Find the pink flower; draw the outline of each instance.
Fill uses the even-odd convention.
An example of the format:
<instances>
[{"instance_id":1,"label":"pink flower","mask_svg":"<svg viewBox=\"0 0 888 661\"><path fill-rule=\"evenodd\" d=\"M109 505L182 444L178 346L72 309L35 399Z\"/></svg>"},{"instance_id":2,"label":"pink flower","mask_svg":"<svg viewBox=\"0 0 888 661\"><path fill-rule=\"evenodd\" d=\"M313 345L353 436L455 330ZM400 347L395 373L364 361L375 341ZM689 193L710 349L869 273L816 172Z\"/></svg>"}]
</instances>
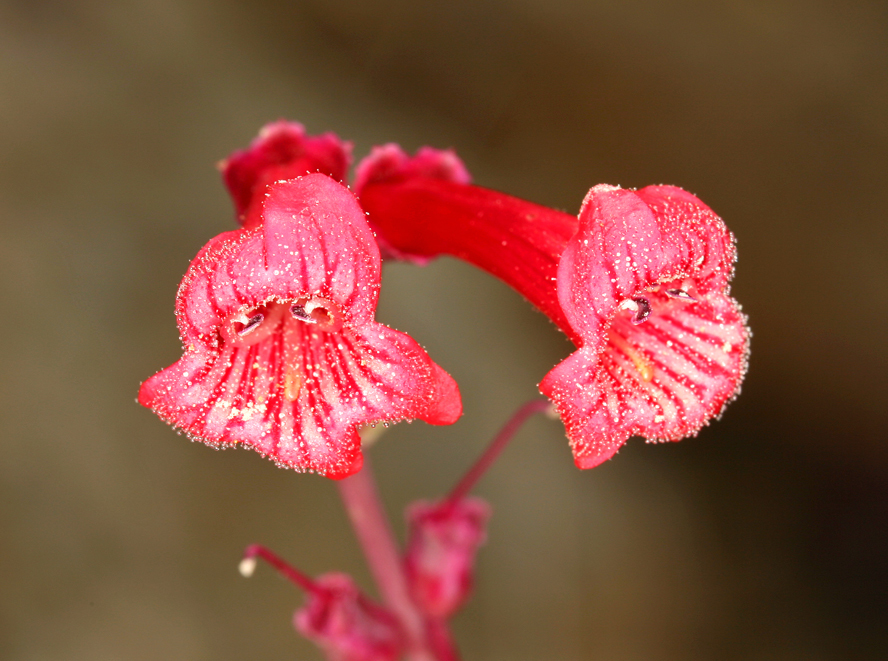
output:
<instances>
[{"instance_id":1,"label":"pink flower","mask_svg":"<svg viewBox=\"0 0 888 661\"><path fill-rule=\"evenodd\" d=\"M581 210L579 230L566 247L558 266L557 295L571 326L584 342L577 351L547 374L540 385L541 392L552 399L567 428L576 461L581 468L591 468L610 458L630 436L639 435L653 441L674 441L697 433L738 391L747 363L749 334L738 304L727 293L735 259L734 240L720 219L695 196L672 186L650 186L635 192L599 184L588 193Z\"/></svg>"},{"instance_id":2,"label":"pink flower","mask_svg":"<svg viewBox=\"0 0 888 661\"><path fill-rule=\"evenodd\" d=\"M405 558L405 568L414 601L427 616L442 619L452 616L470 595L473 585L474 564L477 549L486 540L486 525L490 515L490 507L479 498L462 498L455 501L448 500L432 504L422 501L411 504L407 511L408 527L408 540Z\"/></svg>"},{"instance_id":3,"label":"pink flower","mask_svg":"<svg viewBox=\"0 0 888 661\"><path fill-rule=\"evenodd\" d=\"M701 200L673 186L652 186L636 192L598 185L586 197L579 218L453 179L432 175L395 146L375 151L359 165L359 197L374 229L393 252L422 261L445 253L466 260L504 280L552 319L579 348L547 375L540 384L541 391L553 401L564 422L577 466L589 469L610 458L629 437L637 434L651 441L675 440L695 434L737 394L747 366L749 333L738 304L727 294L735 255L733 238L722 222Z\"/></svg>"},{"instance_id":4,"label":"pink flower","mask_svg":"<svg viewBox=\"0 0 888 661\"><path fill-rule=\"evenodd\" d=\"M251 227L225 233L210 241L194 259L180 286L175 310L185 353L178 362L144 382L138 400L193 438L217 447L245 445L285 466L340 479L359 470L362 460L358 427L368 424L415 418L434 424L451 424L462 412L456 384L411 337L373 321L380 285L380 255L362 211L351 192L322 173L271 184L262 196L261 221Z\"/></svg>"}]
</instances>

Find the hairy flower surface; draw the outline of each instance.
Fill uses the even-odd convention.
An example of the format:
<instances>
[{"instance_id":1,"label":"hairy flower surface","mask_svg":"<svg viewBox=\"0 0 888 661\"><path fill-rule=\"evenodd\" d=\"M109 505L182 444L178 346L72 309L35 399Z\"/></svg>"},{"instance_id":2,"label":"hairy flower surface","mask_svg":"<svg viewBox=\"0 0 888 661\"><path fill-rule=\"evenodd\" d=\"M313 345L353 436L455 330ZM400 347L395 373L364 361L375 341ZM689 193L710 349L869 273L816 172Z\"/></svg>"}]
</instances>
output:
<instances>
[{"instance_id":1,"label":"hairy flower surface","mask_svg":"<svg viewBox=\"0 0 888 661\"><path fill-rule=\"evenodd\" d=\"M579 215L580 227L560 258L557 280L558 298L571 326L584 341L578 350L549 373L539 385L542 392L552 399L566 426L578 466L589 469L610 458L630 436L639 435L651 440L677 440L697 433L735 395L747 367L748 331L738 305L727 293L735 256L733 238L719 218L693 195L672 186L651 186L635 192L601 184L589 191Z\"/></svg>"},{"instance_id":2,"label":"hairy flower surface","mask_svg":"<svg viewBox=\"0 0 888 661\"><path fill-rule=\"evenodd\" d=\"M675 440L697 433L738 392L747 364L749 333L738 305L727 293L735 255L733 239L721 219L696 197L674 186L652 186L636 192L605 185L593 187L576 217L445 176L429 167L426 154L423 168L393 145L375 151L359 165L358 195L374 229L391 252L422 261L444 254L461 258L501 278L551 318L579 348L544 378L539 389L553 401L564 422L577 466L589 469L610 458L630 436L638 435L652 441Z\"/></svg>"},{"instance_id":3,"label":"hairy flower surface","mask_svg":"<svg viewBox=\"0 0 888 661\"><path fill-rule=\"evenodd\" d=\"M462 412L457 385L411 337L373 321L380 285L380 256L374 238L352 192L322 173L273 183L261 196L261 223L220 235L205 246L192 263L177 293L176 314L184 349L183 358L143 383L138 401L192 437L214 446L246 445L284 466L342 478L361 468L361 449L357 428L367 424L416 418L435 424L451 424Z\"/></svg>"}]
</instances>

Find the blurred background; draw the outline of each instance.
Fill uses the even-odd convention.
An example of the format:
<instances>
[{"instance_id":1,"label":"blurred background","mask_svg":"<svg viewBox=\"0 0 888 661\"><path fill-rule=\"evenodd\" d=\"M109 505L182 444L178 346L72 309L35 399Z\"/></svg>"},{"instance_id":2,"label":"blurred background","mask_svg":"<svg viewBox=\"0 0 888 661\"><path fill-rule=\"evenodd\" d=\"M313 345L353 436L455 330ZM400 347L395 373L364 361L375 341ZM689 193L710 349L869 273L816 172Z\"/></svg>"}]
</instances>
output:
<instances>
[{"instance_id":1,"label":"blurred background","mask_svg":"<svg viewBox=\"0 0 888 661\"><path fill-rule=\"evenodd\" d=\"M185 440L134 401L140 382L181 355L172 307L178 283L194 253L212 236L234 227L232 209L213 164L250 141L263 123L285 117L354 141L357 157L383 142L457 148L478 183L574 213L590 185L671 183L693 191L723 216L738 238L740 256L733 293L743 304L754 332L750 370L740 398L697 438L661 447L634 440L612 461L589 472L574 469L561 424L540 418L529 423L477 490L495 506L475 597L453 624L466 660L885 659L888 655L888 323L885 188L888 177L888 4L869 0L605 1L596 0L292 1L131 0L123 1L0 0L0 303L5 316L0 347L0 658L11 660L322 659L289 625L303 596L263 566L247 581L236 570L247 543L265 543L310 574L342 569L373 589L331 482L282 470L250 451L217 452ZM397 425L369 452L399 532L406 502L445 493L545 373L572 349L552 325L503 284L446 258L424 269L387 265L377 319L416 337L461 384L466 415L451 428Z\"/></svg>"}]
</instances>

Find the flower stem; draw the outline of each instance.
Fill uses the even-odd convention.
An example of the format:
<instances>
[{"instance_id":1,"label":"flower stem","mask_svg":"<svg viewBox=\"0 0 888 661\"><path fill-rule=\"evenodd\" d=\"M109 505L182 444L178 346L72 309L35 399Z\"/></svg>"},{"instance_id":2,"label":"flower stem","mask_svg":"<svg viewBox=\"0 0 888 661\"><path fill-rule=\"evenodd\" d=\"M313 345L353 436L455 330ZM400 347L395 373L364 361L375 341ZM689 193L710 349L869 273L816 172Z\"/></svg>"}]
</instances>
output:
<instances>
[{"instance_id":1,"label":"flower stem","mask_svg":"<svg viewBox=\"0 0 888 661\"><path fill-rule=\"evenodd\" d=\"M429 647L432 651L437 661L460 661L460 657L457 649L452 639L448 624L443 619L435 619L427 621L426 633Z\"/></svg>"},{"instance_id":2,"label":"flower stem","mask_svg":"<svg viewBox=\"0 0 888 661\"><path fill-rule=\"evenodd\" d=\"M337 482L341 497L378 588L383 601L399 620L407 640L409 661L458 661L458 655L451 645L430 645L428 625L410 598L409 591L400 553L380 499L368 460L365 456L362 469L357 473ZM438 643L449 638L439 634L435 638Z\"/></svg>"},{"instance_id":3,"label":"flower stem","mask_svg":"<svg viewBox=\"0 0 888 661\"><path fill-rule=\"evenodd\" d=\"M452 490L443 502L452 504L464 497L473 487L498 457L527 419L534 414L549 411L552 406L548 400L536 398L521 406L504 425L481 456Z\"/></svg>"}]
</instances>

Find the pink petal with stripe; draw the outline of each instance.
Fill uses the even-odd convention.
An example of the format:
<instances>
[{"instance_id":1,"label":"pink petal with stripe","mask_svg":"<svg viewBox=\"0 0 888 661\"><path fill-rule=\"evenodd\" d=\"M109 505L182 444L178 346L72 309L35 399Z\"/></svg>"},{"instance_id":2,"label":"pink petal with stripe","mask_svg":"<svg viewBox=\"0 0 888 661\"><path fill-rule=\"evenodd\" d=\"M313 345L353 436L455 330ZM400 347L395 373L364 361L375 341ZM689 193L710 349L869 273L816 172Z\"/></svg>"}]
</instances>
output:
<instances>
[{"instance_id":1,"label":"pink petal with stripe","mask_svg":"<svg viewBox=\"0 0 888 661\"><path fill-rule=\"evenodd\" d=\"M737 303L727 293L735 255L733 239L720 219L695 197L675 187L657 186L634 192L609 186L597 186L590 191L581 210L579 230L565 249L558 267L558 297L566 317L583 342L580 349L547 374L539 389L553 400L565 424L577 466L589 469L610 458L629 437L637 434L651 441L677 440L697 433L738 392L747 364L749 333Z\"/></svg>"},{"instance_id":2,"label":"pink petal with stripe","mask_svg":"<svg viewBox=\"0 0 888 661\"><path fill-rule=\"evenodd\" d=\"M143 384L138 401L197 440L219 447L243 444L287 467L342 478L360 469L361 453L357 427L371 423L417 418L435 424L451 424L462 414L457 385L411 337L373 321L380 281L380 258L372 235L352 193L325 175L316 174L274 184L264 197L263 222L253 229L230 232L210 242L192 263L179 289L177 317L185 351L182 359Z\"/></svg>"}]
</instances>

